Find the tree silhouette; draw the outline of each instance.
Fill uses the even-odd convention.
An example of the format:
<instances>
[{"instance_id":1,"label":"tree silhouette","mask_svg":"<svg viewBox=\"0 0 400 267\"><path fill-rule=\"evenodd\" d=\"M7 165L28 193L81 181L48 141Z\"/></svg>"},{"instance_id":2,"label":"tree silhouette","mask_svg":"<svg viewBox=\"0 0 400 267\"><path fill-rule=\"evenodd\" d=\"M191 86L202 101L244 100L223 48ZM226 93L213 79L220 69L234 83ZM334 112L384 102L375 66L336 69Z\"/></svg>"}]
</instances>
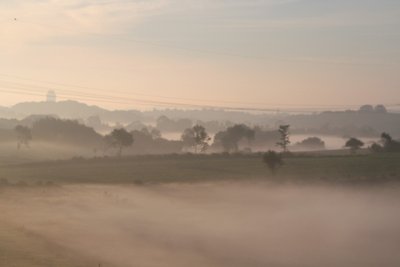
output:
<instances>
[{"instance_id":1,"label":"tree silhouette","mask_svg":"<svg viewBox=\"0 0 400 267\"><path fill-rule=\"evenodd\" d=\"M196 154L198 151L205 152L209 145L209 143L208 143L211 139L203 126L199 125L196 125L191 128L187 128L182 135L181 139L186 147L194 147L195 152Z\"/></svg>"},{"instance_id":2,"label":"tree silhouette","mask_svg":"<svg viewBox=\"0 0 400 267\"><path fill-rule=\"evenodd\" d=\"M369 148L372 152L377 153L381 152L383 151L383 147L379 144L377 143L373 143Z\"/></svg>"},{"instance_id":3,"label":"tree silhouette","mask_svg":"<svg viewBox=\"0 0 400 267\"><path fill-rule=\"evenodd\" d=\"M280 125L278 131L280 135L280 141L278 142L277 143L278 146L282 148L283 152L288 152L288 146L290 143L289 135L289 131L290 125Z\"/></svg>"},{"instance_id":4,"label":"tree silhouette","mask_svg":"<svg viewBox=\"0 0 400 267\"><path fill-rule=\"evenodd\" d=\"M317 137L310 137L308 138L307 138L302 141L295 144L297 148L306 149L321 150L325 149L325 142L321 139Z\"/></svg>"},{"instance_id":5,"label":"tree silhouette","mask_svg":"<svg viewBox=\"0 0 400 267\"><path fill-rule=\"evenodd\" d=\"M243 124L237 124L231 127L230 127L225 131L218 132L215 136L214 140L223 147L225 151L229 152L234 151L232 152L237 152L239 149L239 143L242 139L246 139L249 141L254 140L255 136L255 131L249 127Z\"/></svg>"},{"instance_id":6,"label":"tree silhouette","mask_svg":"<svg viewBox=\"0 0 400 267\"><path fill-rule=\"evenodd\" d=\"M359 112L364 112L369 113L367 112L372 112L374 111L374 107L371 105L367 104L365 105L364 105L359 108Z\"/></svg>"},{"instance_id":7,"label":"tree silhouette","mask_svg":"<svg viewBox=\"0 0 400 267\"><path fill-rule=\"evenodd\" d=\"M383 105L377 105L374 107L374 111L377 113L387 114L385 113L387 113L387 110L385 106Z\"/></svg>"},{"instance_id":8,"label":"tree silhouette","mask_svg":"<svg viewBox=\"0 0 400 267\"><path fill-rule=\"evenodd\" d=\"M102 144L102 136L95 131L94 129L82 124L75 120L69 120L59 119L51 117L46 117L35 121L32 125L32 135L36 141L37 140L48 142L52 142L60 144L64 144L88 147L93 148L97 147Z\"/></svg>"},{"instance_id":9,"label":"tree silhouette","mask_svg":"<svg viewBox=\"0 0 400 267\"><path fill-rule=\"evenodd\" d=\"M115 129L108 135L103 138L105 138L105 142L109 145L117 148L118 150L118 156L122 156L122 149L125 147L131 146L133 144L134 140L132 134L128 132L123 128L119 128L121 129Z\"/></svg>"},{"instance_id":10,"label":"tree silhouette","mask_svg":"<svg viewBox=\"0 0 400 267\"><path fill-rule=\"evenodd\" d=\"M284 163L281 154L278 153L274 151L271 150L263 154L263 161L268 167L273 174L275 174L277 168L283 165Z\"/></svg>"},{"instance_id":11,"label":"tree silhouette","mask_svg":"<svg viewBox=\"0 0 400 267\"><path fill-rule=\"evenodd\" d=\"M393 140L391 136L387 133L386 134L385 132L381 134L381 138L384 143L384 144L391 143Z\"/></svg>"},{"instance_id":12,"label":"tree silhouette","mask_svg":"<svg viewBox=\"0 0 400 267\"><path fill-rule=\"evenodd\" d=\"M389 134L384 132L384 133L381 134L381 138L383 145L383 147L384 151L389 152L396 152L400 151L400 142L394 140Z\"/></svg>"},{"instance_id":13,"label":"tree silhouette","mask_svg":"<svg viewBox=\"0 0 400 267\"><path fill-rule=\"evenodd\" d=\"M350 148L351 152L354 153L363 146L364 146L364 143L360 140L356 138L351 138L345 143L345 147Z\"/></svg>"},{"instance_id":14,"label":"tree silhouette","mask_svg":"<svg viewBox=\"0 0 400 267\"><path fill-rule=\"evenodd\" d=\"M17 136L17 148L19 149L24 145L27 147L29 147L29 143L32 139L31 129L25 126L19 125L15 127L15 131Z\"/></svg>"}]
</instances>

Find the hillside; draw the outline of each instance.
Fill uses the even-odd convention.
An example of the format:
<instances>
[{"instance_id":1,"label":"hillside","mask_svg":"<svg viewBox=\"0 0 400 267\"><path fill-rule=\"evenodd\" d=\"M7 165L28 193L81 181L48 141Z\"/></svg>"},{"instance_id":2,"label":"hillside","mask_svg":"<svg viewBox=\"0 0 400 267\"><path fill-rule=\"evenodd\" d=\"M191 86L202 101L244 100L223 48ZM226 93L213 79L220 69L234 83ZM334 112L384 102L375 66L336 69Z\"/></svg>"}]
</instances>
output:
<instances>
[{"instance_id":1,"label":"hillside","mask_svg":"<svg viewBox=\"0 0 400 267\"><path fill-rule=\"evenodd\" d=\"M62 101L58 102L30 102L20 103L8 108L0 108L0 118L17 118L22 119L32 115L50 115L55 117L85 121L92 117L98 118L98 124L107 130L107 125L100 125L103 123L128 125L133 123L139 125L148 124L155 125L160 117L165 118L172 125L168 131L182 132L181 126L174 130L173 124L178 125L180 121L186 120L185 123L189 125L200 122L209 122L204 126L211 131L214 126L219 130L235 123L243 123L249 125L257 125L271 129L275 129L282 124L290 124L294 133L345 136L355 136L374 137L378 136L383 132L389 132L396 138L400 137L400 113L394 113L384 110L365 110L327 111L309 114L279 113L268 113L258 114L247 112L216 110L207 109L203 110L188 110L170 109L146 111L130 110L108 110L104 108L75 101ZM1 128L5 128L6 123L3 121Z\"/></svg>"}]
</instances>

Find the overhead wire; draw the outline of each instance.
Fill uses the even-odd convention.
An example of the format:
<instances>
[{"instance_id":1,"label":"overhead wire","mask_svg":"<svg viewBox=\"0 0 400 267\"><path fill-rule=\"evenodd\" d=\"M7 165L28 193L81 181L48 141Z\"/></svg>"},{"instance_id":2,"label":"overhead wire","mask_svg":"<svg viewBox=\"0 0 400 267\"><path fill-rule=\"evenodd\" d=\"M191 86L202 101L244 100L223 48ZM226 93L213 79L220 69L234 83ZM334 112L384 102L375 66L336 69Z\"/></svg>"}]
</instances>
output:
<instances>
[{"instance_id":1,"label":"overhead wire","mask_svg":"<svg viewBox=\"0 0 400 267\"><path fill-rule=\"evenodd\" d=\"M53 88L41 85L31 85L15 84L8 84L8 90L14 90L18 89L25 90L42 89L55 89L62 92L57 94L61 96L66 96L100 102L134 104L144 105L180 107L205 108L214 108L230 110L265 111L275 111L284 107L302 107L302 113L306 110L314 111L324 107L332 109L343 109L360 105L332 105L282 104L241 102L237 101L217 100L209 100L155 95L140 93L133 91L121 91L113 89L112 92L127 95L123 97L100 94L97 92L105 89L103 89L72 84L45 81L27 78L0 73L0 76L16 79L45 84L52 85ZM96 33L84 33L91 36L112 38L146 45L155 46L192 52L242 58L269 60L292 61L298 62L300 60L258 56L252 56L211 50L192 48L176 45L167 44L158 42L154 42L116 35L107 35ZM138 96L165 99L161 101L136 98L132 98L133 95ZM75 90L77 89L91 90L94 93L83 93ZM15 21L27 24L34 24L45 27L39 23L29 23L23 20L19 21ZM200 104L199 102L206 102L219 104ZM230 105L235 104L240 106L225 106L224 104ZM264 106L263 108L254 107L255 105ZM265 108L265 106L274 106L274 108ZM194 101L197 103L187 103L187 101ZM66 28L60 29L66 32ZM325 62L331 64L337 62ZM164 101L167 99L176 101ZM76 88L72 90L68 88ZM287 112L290 109L286 108ZM59 88L54 88L56 86Z\"/></svg>"},{"instance_id":2,"label":"overhead wire","mask_svg":"<svg viewBox=\"0 0 400 267\"><path fill-rule=\"evenodd\" d=\"M16 86L23 89L39 89L50 90L54 89L59 90L64 94L72 94L77 97L81 96L82 97L100 98L121 100L123 101L127 100L138 101L158 102L156 101L143 99L133 98L129 95L142 95L138 94L129 92L123 92L124 96L120 97L113 95L109 95L94 93L83 93L79 91L61 88L62 89L58 88L40 85L23 84L19 82L9 81L0 80L0 82L9 86ZM199 101L208 102L213 102L218 103L229 104L252 105L274 106L274 108L284 106L288 107L327 108L344 108L357 107L360 105L354 105L332 104L328 105L300 104L293 104L273 103L262 103L230 101L217 101L197 99L167 97L166 97L164 98L169 99L180 99L192 101L194 100L198 103L190 103L159 101L163 104L182 105L200 106ZM67 84L62 84L64 86L72 86L77 88L81 88L96 89L91 87L84 87L76 85ZM58 83L56 83L45 81L40 81L44 83L62 85ZM143 95L150 97L158 97L163 98L163 96ZM211 104L201 104L201 106L211 106ZM0 74L2 76L17 77L3 74ZM32 80L20 77L18 78L26 80ZM225 106L220 106L221 109Z\"/></svg>"},{"instance_id":3,"label":"overhead wire","mask_svg":"<svg viewBox=\"0 0 400 267\"><path fill-rule=\"evenodd\" d=\"M227 106L223 107L219 106L210 106L191 104L181 104L181 107L203 109L223 110L230 111L247 111L270 112L275 112L279 111L275 108L266 108L244 107L237 107ZM9 87L5 87L0 85L0 92L20 95L22 94L36 96L43 96L43 94L37 92L33 92L28 90ZM130 104L134 103L128 100L126 101L120 101L109 99L110 100L90 97L84 96L85 97L78 96L79 99L96 101L105 103L120 104ZM169 105L169 103L155 102L146 102L137 102L134 104L145 106L164 106L164 107ZM297 110L291 109L289 110L285 110L282 112L293 113L300 113L302 112L307 113L306 110ZM65 99L69 99L70 95L65 94L61 94L59 98ZM309 112L313 111L308 111Z\"/></svg>"},{"instance_id":4,"label":"overhead wire","mask_svg":"<svg viewBox=\"0 0 400 267\"><path fill-rule=\"evenodd\" d=\"M220 106L203 104L193 103L170 102L140 99L125 97L120 97L100 95L95 95L83 93L76 91L66 91L58 94L63 99L74 99L97 102L104 103L137 105L146 106L173 107L205 109L233 110L252 111L275 112L279 110L283 112L295 112L299 113L303 112L313 112L321 110L321 106L312 108L304 108L297 107L297 109L292 108L282 109L278 107L273 107L265 108L267 107L231 106ZM0 80L0 86L4 89L0 91L8 93L42 96L44 95L42 89L50 89L52 88L40 87L41 86L31 87L24 84L12 83L5 83ZM338 107L334 107L330 106L325 108L332 110L343 110L346 106Z\"/></svg>"}]
</instances>

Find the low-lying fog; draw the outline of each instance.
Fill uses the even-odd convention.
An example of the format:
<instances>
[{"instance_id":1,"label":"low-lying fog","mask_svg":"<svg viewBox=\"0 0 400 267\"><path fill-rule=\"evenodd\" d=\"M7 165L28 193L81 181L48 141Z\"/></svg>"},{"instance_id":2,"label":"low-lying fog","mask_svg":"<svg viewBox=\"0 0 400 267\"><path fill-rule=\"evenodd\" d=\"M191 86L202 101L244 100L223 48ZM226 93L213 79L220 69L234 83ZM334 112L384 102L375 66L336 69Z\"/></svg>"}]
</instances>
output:
<instances>
[{"instance_id":1,"label":"low-lying fog","mask_svg":"<svg viewBox=\"0 0 400 267\"><path fill-rule=\"evenodd\" d=\"M277 266L281 267L292 266L341 266L361 267L374 266L400 266L400 212L400 188L346 188L340 187L272 186L265 184L235 184L222 183L216 184L133 186L66 186L58 188L41 188L3 189L0 193L0 222L21 227L50 242L97 261L104 266L155 266L193 267L200 266Z\"/></svg>"},{"instance_id":2,"label":"low-lying fog","mask_svg":"<svg viewBox=\"0 0 400 267\"><path fill-rule=\"evenodd\" d=\"M330 135L312 134L294 134L290 136L291 143L294 144L310 137L317 137L325 142L325 148L331 150L343 149L346 142L349 138L347 137L343 137ZM180 140L182 133L176 132L165 132L167 133L162 133L163 137L169 140ZM360 139L368 146L375 142L379 142L379 138L375 137L376 138L368 137L362 137L358 139ZM255 151L259 151L257 150L263 151L267 148L264 147L263 148L253 149ZM214 134L210 134L211 137L214 138ZM273 147L269 149L277 149Z\"/></svg>"}]
</instances>

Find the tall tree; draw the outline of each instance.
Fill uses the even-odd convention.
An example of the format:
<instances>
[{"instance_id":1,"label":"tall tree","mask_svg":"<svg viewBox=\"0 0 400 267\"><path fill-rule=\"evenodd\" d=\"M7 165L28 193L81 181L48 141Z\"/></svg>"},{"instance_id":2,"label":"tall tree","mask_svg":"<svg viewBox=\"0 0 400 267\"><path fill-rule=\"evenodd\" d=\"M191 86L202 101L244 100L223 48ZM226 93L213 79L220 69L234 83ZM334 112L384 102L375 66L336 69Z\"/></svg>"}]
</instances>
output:
<instances>
[{"instance_id":1,"label":"tall tree","mask_svg":"<svg viewBox=\"0 0 400 267\"><path fill-rule=\"evenodd\" d=\"M291 142L290 141L289 131L290 125L280 125L278 131L280 135L280 140L281 141L277 142L277 146L281 147L283 151L284 152L288 152L288 147Z\"/></svg>"},{"instance_id":2,"label":"tall tree","mask_svg":"<svg viewBox=\"0 0 400 267\"><path fill-rule=\"evenodd\" d=\"M19 150L24 144L27 147L29 147L29 143L32 139L31 129L25 126L19 125L15 127L15 130L17 138L17 146Z\"/></svg>"},{"instance_id":3,"label":"tall tree","mask_svg":"<svg viewBox=\"0 0 400 267\"><path fill-rule=\"evenodd\" d=\"M195 151L195 153L198 153L198 151L203 152L208 148L209 144L209 142L211 139L206 130L203 126L199 125L196 125L191 128L187 128L183 133L181 138L185 146L189 147L193 147Z\"/></svg>"},{"instance_id":4,"label":"tall tree","mask_svg":"<svg viewBox=\"0 0 400 267\"><path fill-rule=\"evenodd\" d=\"M382 133L381 138L383 145L383 147L384 151L389 152L396 152L400 151L400 142L399 142L395 140L387 133Z\"/></svg>"},{"instance_id":5,"label":"tall tree","mask_svg":"<svg viewBox=\"0 0 400 267\"><path fill-rule=\"evenodd\" d=\"M255 138L255 131L249 127L243 124L237 124L235 125L226 129L228 130L219 132L215 135L214 142L221 145L224 149L225 151L229 152L234 151L232 152L237 152L239 149L239 142L243 139L247 139L249 142Z\"/></svg>"},{"instance_id":6,"label":"tall tree","mask_svg":"<svg viewBox=\"0 0 400 267\"><path fill-rule=\"evenodd\" d=\"M356 138L351 138L345 143L345 147L350 148L351 152L354 153L363 146L364 146L364 143L360 140Z\"/></svg>"},{"instance_id":7,"label":"tall tree","mask_svg":"<svg viewBox=\"0 0 400 267\"><path fill-rule=\"evenodd\" d=\"M132 134L128 132L123 128L119 128L121 129L114 129L109 135L105 136L105 142L109 145L117 148L118 150L118 156L122 156L122 149L125 147L131 146L133 144L134 140Z\"/></svg>"}]
</instances>

